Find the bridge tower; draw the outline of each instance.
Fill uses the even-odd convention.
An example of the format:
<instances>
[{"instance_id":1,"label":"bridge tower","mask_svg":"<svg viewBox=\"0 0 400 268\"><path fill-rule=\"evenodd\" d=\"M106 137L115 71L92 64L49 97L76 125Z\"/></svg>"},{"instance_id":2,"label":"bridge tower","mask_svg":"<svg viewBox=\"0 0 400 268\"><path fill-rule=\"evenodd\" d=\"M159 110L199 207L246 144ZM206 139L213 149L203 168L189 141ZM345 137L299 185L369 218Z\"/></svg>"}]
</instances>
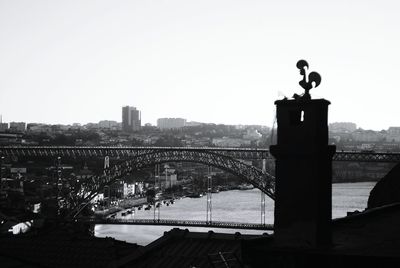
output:
<instances>
[{"instance_id":1,"label":"bridge tower","mask_svg":"<svg viewBox=\"0 0 400 268\"><path fill-rule=\"evenodd\" d=\"M158 164L155 165L154 176L154 193L156 197L157 194L157 183L160 183L160 165ZM154 203L153 207L154 217L154 221L156 221L156 213L158 217L158 222L160 219L160 213L161 201L160 203L158 207L157 207L155 199L155 197L154 198ZM161 192L161 185L159 185L159 189Z\"/></svg>"},{"instance_id":2,"label":"bridge tower","mask_svg":"<svg viewBox=\"0 0 400 268\"><path fill-rule=\"evenodd\" d=\"M57 183L56 181L57 189L57 194L56 198L57 206L57 215L60 215L61 211L61 206L62 206L61 202L63 201L62 198L62 192L63 186L62 175L61 158L62 157L58 156L56 162L56 177ZM64 201L65 203L65 200Z\"/></svg>"},{"instance_id":3,"label":"bridge tower","mask_svg":"<svg viewBox=\"0 0 400 268\"><path fill-rule=\"evenodd\" d=\"M110 176L110 165L109 156L105 156L104 159L104 165L103 170L104 174L106 177ZM104 188L104 194L107 188L107 201L108 209L111 205L111 195L110 197L111 190L109 185L106 185Z\"/></svg>"},{"instance_id":4,"label":"bridge tower","mask_svg":"<svg viewBox=\"0 0 400 268\"><path fill-rule=\"evenodd\" d=\"M4 164L5 157L4 156L0 156L0 195L2 195L5 187L5 180L3 180L3 176L5 176L3 164Z\"/></svg>"},{"instance_id":5,"label":"bridge tower","mask_svg":"<svg viewBox=\"0 0 400 268\"><path fill-rule=\"evenodd\" d=\"M329 101L322 99L308 99L302 98L293 100L279 100L275 102L277 113L277 145L270 146L270 151L276 160L275 214L274 233L276 244L280 246L310 248L331 245L331 223L332 159L336 147L328 145L328 126L327 121Z\"/></svg>"},{"instance_id":6,"label":"bridge tower","mask_svg":"<svg viewBox=\"0 0 400 268\"><path fill-rule=\"evenodd\" d=\"M207 204L206 221L207 223L211 223L212 221L212 178L210 170L210 166L208 166L207 183Z\"/></svg>"},{"instance_id":7,"label":"bridge tower","mask_svg":"<svg viewBox=\"0 0 400 268\"><path fill-rule=\"evenodd\" d=\"M263 191L259 191L261 192L261 224L265 225L265 212L266 208L265 193ZM263 174L266 174L266 159L263 159L262 164L262 170Z\"/></svg>"}]
</instances>

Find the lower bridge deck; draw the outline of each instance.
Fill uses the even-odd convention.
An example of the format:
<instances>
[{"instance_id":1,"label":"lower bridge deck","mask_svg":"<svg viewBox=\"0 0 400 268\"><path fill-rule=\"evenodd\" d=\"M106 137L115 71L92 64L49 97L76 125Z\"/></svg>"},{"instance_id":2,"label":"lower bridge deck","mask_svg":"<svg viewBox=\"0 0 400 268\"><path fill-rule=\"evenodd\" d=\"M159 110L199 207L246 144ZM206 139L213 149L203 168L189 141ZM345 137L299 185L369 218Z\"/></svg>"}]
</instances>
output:
<instances>
[{"instance_id":1,"label":"lower bridge deck","mask_svg":"<svg viewBox=\"0 0 400 268\"><path fill-rule=\"evenodd\" d=\"M74 221L78 222L92 224L101 224L124 225L144 225L167 226L176 226L199 227L226 228L231 229L237 229L260 230L273 230L273 225L271 224L240 223L234 222L212 221L186 220L177 220L155 219L114 219L108 218L104 219L90 218L83 219L78 219Z\"/></svg>"}]
</instances>

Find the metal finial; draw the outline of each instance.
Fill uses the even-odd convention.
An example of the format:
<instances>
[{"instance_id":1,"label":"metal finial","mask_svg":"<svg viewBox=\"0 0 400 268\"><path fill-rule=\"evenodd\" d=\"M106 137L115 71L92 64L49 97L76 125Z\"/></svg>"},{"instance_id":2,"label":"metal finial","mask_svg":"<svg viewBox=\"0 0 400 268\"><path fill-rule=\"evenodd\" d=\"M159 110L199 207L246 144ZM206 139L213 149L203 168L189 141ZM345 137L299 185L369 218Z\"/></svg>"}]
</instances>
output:
<instances>
[{"instance_id":1,"label":"metal finial","mask_svg":"<svg viewBox=\"0 0 400 268\"><path fill-rule=\"evenodd\" d=\"M311 99L311 97L309 93L310 89L317 87L321 82L321 76L316 72L310 72L307 76L307 72L309 68L307 61L303 60L299 60L296 65L297 67L300 71L300 73L303 77L303 78L299 83L300 86L305 89L305 93L303 94L302 99Z\"/></svg>"}]
</instances>

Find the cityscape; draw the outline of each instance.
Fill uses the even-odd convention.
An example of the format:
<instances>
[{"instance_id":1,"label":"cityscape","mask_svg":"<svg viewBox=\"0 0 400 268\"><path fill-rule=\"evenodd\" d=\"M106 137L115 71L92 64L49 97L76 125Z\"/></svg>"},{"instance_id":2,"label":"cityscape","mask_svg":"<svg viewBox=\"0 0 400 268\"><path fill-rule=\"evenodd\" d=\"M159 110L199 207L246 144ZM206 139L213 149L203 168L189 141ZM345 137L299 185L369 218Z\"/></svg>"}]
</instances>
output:
<instances>
[{"instance_id":1,"label":"cityscape","mask_svg":"<svg viewBox=\"0 0 400 268\"><path fill-rule=\"evenodd\" d=\"M0 144L2 148L0 205L3 217L3 233L17 235L30 234L32 230L44 228L39 220L66 217L73 206L73 202L84 202L69 198L71 194L89 201L74 209L81 220L88 217L92 227L84 230L92 235L102 236L102 224L150 224L184 226L235 226L236 230L244 228L258 228L271 229L271 208L266 209L265 195L274 198L274 192L261 192L261 219L247 223L225 223L212 213L212 200L225 193L238 195L258 191L257 183L249 181L218 164L211 162L207 165L193 161L190 155L179 156L183 161L173 161L173 154L195 148L198 155L203 151L224 150L224 154L235 152L241 162L271 174L275 173L275 161L268 154L268 149L277 142L278 134L276 127L256 125L227 125L187 121L183 118L159 118L156 126L141 123L141 110L132 106L124 106L121 110L121 122L105 120L96 123L64 125L55 125L19 122L1 123ZM349 122L329 123L329 146L336 146L336 151L341 152L345 160L347 154L362 154L371 155L383 153L396 155L399 151L400 127L393 127L380 131L364 130ZM359 183L366 191L389 172L396 164L392 161L351 161L346 160L332 162L332 180L335 188L347 183ZM182 200L199 200L197 206L207 203L206 221L192 221L181 212L170 215L169 209L181 205ZM151 166L137 169L133 172L123 172L123 176L115 175L114 165L124 168L120 161L131 155L140 155L152 154ZM89 191L91 183L105 179L106 184L87 199L79 193ZM158 237L155 233L149 241L137 235L128 240L145 245ZM162 161L158 165L157 160L165 150L170 161ZM111 175L100 179L100 173ZM119 238L118 234L113 236L124 241L126 237ZM32 219L22 223L19 219ZM249 150L253 155L244 155ZM173 216L180 220L168 219Z\"/></svg>"},{"instance_id":2,"label":"cityscape","mask_svg":"<svg viewBox=\"0 0 400 268\"><path fill-rule=\"evenodd\" d=\"M89 267L138 268L211 268L400 267L400 107L398 103L400 46L400 4L393 0L323 2L314 0L250 1L212 0L131 1L88 0L82 1L0 0L0 267L84 268Z\"/></svg>"}]
</instances>

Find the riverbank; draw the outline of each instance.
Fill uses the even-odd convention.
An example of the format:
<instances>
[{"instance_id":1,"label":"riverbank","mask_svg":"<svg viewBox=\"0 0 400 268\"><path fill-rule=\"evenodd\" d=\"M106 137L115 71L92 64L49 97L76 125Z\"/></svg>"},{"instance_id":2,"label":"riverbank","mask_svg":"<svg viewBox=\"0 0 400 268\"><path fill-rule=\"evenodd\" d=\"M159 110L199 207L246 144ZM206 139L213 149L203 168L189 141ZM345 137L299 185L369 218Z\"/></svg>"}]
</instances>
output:
<instances>
[{"instance_id":1,"label":"riverbank","mask_svg":"<svg viewBox=\"0 0 400 268\"><path fill-rule=\"evenodd\" d=\"M102 210L97 210L93 213L95 213L95 216L102 217L106 217L110 215L135 206L138 206L147 204L147 198L143 197L144 198L126 199L122 200L118 205L118 206Z\"/></svg>"},{"instance_id":2,"label":"riverbank","mask_svg":"<svg viewBox=\"0 0 400 268\"><path fill-rule=\"evenodd\" d=\"M221 221L260 223L261 219L261 192L257 189L250 190L240 190L224 191L217 194L213 194L212 201L212 220ZM348 212L358 210L362 211L366 207L369 194L375 183L367 182L362 183L338 183L333 184L332 199L332 214L333 218L337 218L346 216ZM144 226L122 225L96 225L95 230L95 236L102 237L110 236L120 240L145 245L162 236L164 232L170 230L174 226ZM199 198L188 198L176 199L174 204L169 206L162 206L160 210L160 219L169 219L206 220L207 204L207 196ZM153 219L154 216L158 217L158 210L156 216L153 209L149 210L136 210L134 214L127 215L126 218L133 217L136 219ZM265 223L273 223L274 219L274 202L270 198L266 198ZM213 228L213 232L226 233L236 233L234 232L257 234L264 233L260 231L253 231ZM211 228L198 228L190 227L188 231L199 232L207 232Z\"/></svg>"}]
</instances>

